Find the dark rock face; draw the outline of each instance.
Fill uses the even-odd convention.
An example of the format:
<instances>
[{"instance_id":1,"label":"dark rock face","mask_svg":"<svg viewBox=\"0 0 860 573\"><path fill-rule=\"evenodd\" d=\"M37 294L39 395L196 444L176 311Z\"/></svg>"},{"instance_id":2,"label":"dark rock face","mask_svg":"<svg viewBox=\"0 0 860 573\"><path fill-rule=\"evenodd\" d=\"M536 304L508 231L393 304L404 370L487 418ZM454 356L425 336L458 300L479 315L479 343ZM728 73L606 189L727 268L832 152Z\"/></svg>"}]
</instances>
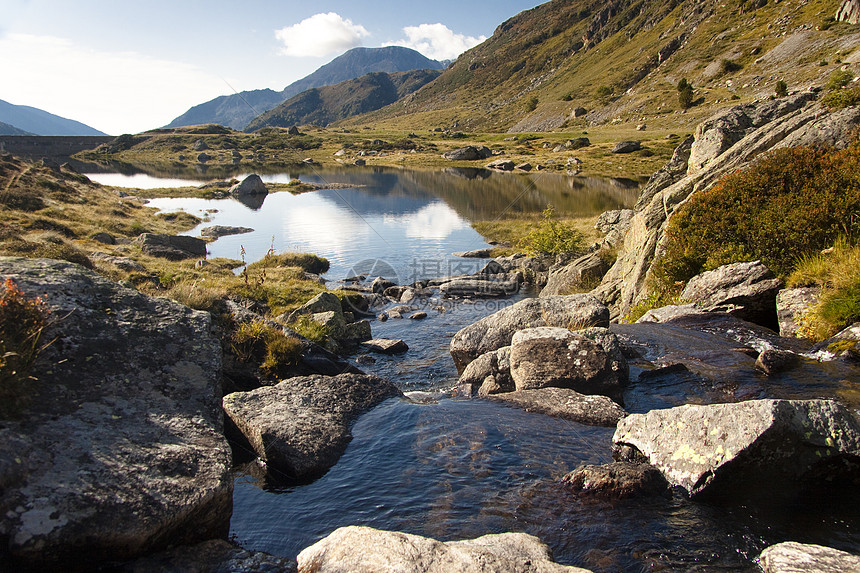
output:
<instances>
[{"instance_id":1,"label":"dark rock face","mask_svg":"<svg viewBox=\"0 0 860 573\"><path fill-rule=\"evenodd\" d=\"M759 562L764 573L845 573L851 571L860 571L860 556L850 554L846 552L818 545L793 542L784 542L769 547L762 551Z\"/></svg>"},{"instance_id":2,"label":"dark rock face","mask_svg":"<svg viewBox=\"0 0 860 573\"><path fill-rule=\"evenodd\" d=\"M492 156L492 151L488 148L484 146L467 146L443 154L444 158L454 161L465 161L486 159Z\"/></svg>"},{"instance_id":3,"label":"dark rock face","mask_svg":"<svg viewBox=\"0 0 860 573\"><path fill-rule=\"evenodd\" d=\"M796 354L790 351L774 349L766 349L759 354L756 361L755 367L769 376L788 369L796 365L800 362L800 357Z\"/></svg>"},{"instance_id":4,"label":"dark rock face","mask_svg":"<svg viewBox=\"0 0 860 573\"><path fill-rule=\"evenodd\" d=\"M296 563L292 559L270 555L265 553L248 551L225 540L211 540L193 546L176 548L140 559L124 566L120 569L120 573L182 573L189 572L212 573L257 573L265 571L267 573L297 573Z\"/></svg>"},{"instance_id":5,"label":"dark rock face","mask_svg":"<svg viewBox=\"0 0 860 573\"><path fill-rule=\"evenodd\" d=\"M270 476L279 481L292 482L318 477L336 463L351 439L350 427L359 415L389 398L403 395L394 384L372 375L343 374L335 376L311 376L290 378L274 386L264 387L247 392L238 392L224 396L223 407L228 418L260 458L266 462ZM241 443L240 436L234 436L237 442Z\"/></svg>"},{"instance_id":6,"label":"dark rock face","mask_svg":"<svg viewBox=\"0 0 860 573\"><path fill-rule=\"evenodd\" d=\"M615 462L604 465L586 465L578 468L564 477L562 481L570 486L579 494L616 499L652 495L658 495L668 490L669 484L659 471L648 463Z\"/></svg>"},{"instance_id":7,"label":"dark rock face","mask_svg":"<svg viewBox=\"0 0 860 573\"><path fill-rule=\"evenodd\" d=\"M510 345L515 332L527 328L552 325L565 327L576 326L583 328L594 326L608 326L609 318L608 309L587 293L565 296L552 296L543 298L523 300L460 330L451 340L450 351L458 372L462 373L467 364L482 354Z\"/></svg>"},{"instance_id":8,"label":"dark rock face","mask_svg":"<svg viewBox=\"0 0 860 573\"><path fill-rule=\"evenodd\" d=\"M565 328L551 327L538 327L518 331L512 338L510 361L511 375L518 391L549 387L569 388L585 394L599 394L616 397L628 381L628 366L614 334L605 328L591 328L573 332Z\"/></svg>"},{"instance_id":9,"label":"dark rock face","mask_svg":"<svg viewBox=\"0 0 860 573\"><path fill-rule=\"evenodd\" d=\"M616 154L621 153L630 153L637 150L641 149L641 142L634 140L629 140L627 141L622 141L615 145L611 152Z\"/></svg>"},{"instance_id":10,"label":"dark rock face","mask_svg":"<svg viewBox=\"0 0 860 573\"><path fill-rule=\"evenodd\" d=\"M730 264L698 275L690 280L681 295L682 299L696 304L705 311L725 312L743 319L772 329L777 331L776 297L783 283L764 265L759 261L752 262Z\"/></svg>"},{"instance_id":11,"label":"dark rock face","mask_svg":"<svg viewBox=\"0 0 860 573\"><path fill-rule=\"evenodd\" d=\"M234 185L230 188L229 193L234 196L238 197L250 195L268 195L268 189L258 174L251 174L246 177L241 182Z\"/></svg>"},{"instance_id":12,"label":"dark rock face","mask_svg":"<svg viewBox=\"0 0 860 573\"><path fill-rule=\"evenodd\" d=\"M753 493L761 501L773 495L789 495L803 486L841 480L860 481L860 427L851 414L836 402L824 400L753 400L744 402L703 406L691 405L630 415L619 422L613 440L616 447L631 446L646 456L672 484L682 486L693 496L711 496L737 498Z\"/></svg>"},{"instance_id":13,"label":"dark rock face","mask_svg":"<svg viewBox=\"0 0 860 573\"><path fill-rule=\"evenodd\" d=\"M176 261L191 258L205 258L207 253L205 240L187 236L178 236L159 234L143 233L136 240L144 254Z\"/></svg>"},{"instance_id":14,"label":"dark rock face","mask_svg":"<svg viewBox=\"0 0 860 573\"><path fill-rule=\"evenodd\" d=\"M551 268L546 286L541 291L540 296L560 295L569 293L571 289L587 283L599 283L609 266L596 252L588 253L565 265Z\"/></svg>"},{"instance_id":15,"label":"dark rock face","mask_svg":"<svg viewBox=\"0 0 860 573\"><path fill-rule=\"evenodd\" d=\"M536 537L523 533L506 533L485 535L473 540L445 542L406 533L378 530L367 527L349 526L338 529L320 541L300 552L297 559L300 571L327 573L347 572L354 573L376 573L380 571L396 571L400 573L519 573L589 573L585 569L553 563L549 548Z\"/></svg>"},{"instance_id":16,"label":"dark rock face","mask_svg":"<svg viewBox=\"0 0 860 573\"><path fill-rule=\"evenodd\" d=\"M54 342L42 352L30 373L37 379L27 384L28 399L18 420L4 422L0 431L0 531L13 562L19 569L91 569L98 563L135 557L174 544L194 543L227 535L232 507L231 455L223 434L220 407L221 352L219 339L213 334L209 315L161 298L150 298L65 261L0 258L0 275L11 278L27 293L45 293L54 321L43 334L43 340Z\"/></svg>"},{"instance_id":17,"label":"dark rock face","mask_svg":"<svg viewBox=\"0 0 860 573\"><path fill-rule=\"evenodd\" d=\"M498 393L486 396L492 399L504 402L523 409L529 412L539 413L569 420L586 425L613 427L627 414L623 408L606 396L598 395L586 395L567 388L546 387L537 389Z\"/></svg>"}]
</instances>

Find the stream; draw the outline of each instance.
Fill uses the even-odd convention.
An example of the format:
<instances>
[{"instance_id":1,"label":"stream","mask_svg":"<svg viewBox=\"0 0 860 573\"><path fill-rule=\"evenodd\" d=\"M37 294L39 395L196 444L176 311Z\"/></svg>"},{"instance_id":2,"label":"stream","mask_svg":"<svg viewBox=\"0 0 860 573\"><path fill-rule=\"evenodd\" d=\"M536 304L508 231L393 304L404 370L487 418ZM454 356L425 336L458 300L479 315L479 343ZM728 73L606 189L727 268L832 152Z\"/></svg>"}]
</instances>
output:
<instances>
[{"instance_id":1,"label":"stream","mask_svg":"<svg viewBox=\"0 0 860 573\"><path fill-rule=\"evenodd\" d=\"M428 536L445 541L520 530L537 536L551 547L556 561L601 572L706 571L758 571L752 561L765 546L785 540L820 543L860 554L860 509L833 499L806 499L791 506L764 509L745 505L726 507L691 501L677 488L664 497L607 501L577 497L560 483L562 477L582 464L609 463L612 428L590 427L478 399L461 398L451 393L458 377L447 348L456 331L534 292L525 291L506 299L447 302L442 311L429 307L427 320L371 321L374 337L403 339L411 349L399 356L374 355L376 362L360 368L395 381L411 400L392 399L362 416L352 429L353 440L336 466L312 483L287 487L268 483L253 463L236 469L231 537L245 548L290 557L343 525L362 525ZM453 258L450 253L487 246L470 225L471 221L542 211L548 203L564 214L590 216L611 209L631 207L638 191L630 181L581 178L554 174L514 175L485 172L342 169L324 172L300 171L289 174L310 181L354 184L354 188L322 191L296 196L285 193L270 194L261 205L249 206L235 200L157 199L149 204L163 210L183 210L208 219L202 226L217 224L253 227L254 233L220 238L209 246L210 256L258 260L270 249L315 252L332 262L326 277L333 282L369 268L402 284L422 278L477 271L486 260ZM767 397L825 397L857 390L847 381L857 374L836 365L819 368L811 361L790 373L766 380L744 364L716 360L716 373L706 379L688 371L651 377L648 352L667 353L702 343L687 332L644 325L620 325L613 328L620 337L635 338L643 358L631 363L631 384L623 398L630 413L690 403L708 403ZM726 344L756 344L761 333L721 330L717 324L715 332Z\"/></svg>"}]
</instances>

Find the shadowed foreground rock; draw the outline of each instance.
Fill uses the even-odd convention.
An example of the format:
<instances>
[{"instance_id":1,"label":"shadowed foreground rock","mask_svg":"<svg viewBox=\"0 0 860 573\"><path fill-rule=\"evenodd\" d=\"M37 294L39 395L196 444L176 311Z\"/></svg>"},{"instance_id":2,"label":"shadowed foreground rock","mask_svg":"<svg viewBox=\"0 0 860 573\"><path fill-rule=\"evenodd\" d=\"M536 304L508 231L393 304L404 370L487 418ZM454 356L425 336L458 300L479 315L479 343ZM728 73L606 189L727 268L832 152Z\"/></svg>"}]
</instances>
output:
<instances>
[{"instance_id":1,"label":"shadowed foreground rock","mask_svg":"<svg viewBox=\"0 0 860 573\"><path fill-rule=\"evenodd\" d=\"M232 507L231 453L223 436L220 406L221 343L212 332L209 315L161 298L151 298L121 286L73 264L61 261L0 258L0 276L12 278L27 295L45 294L54 320L41 339L53 342L37 359L26 387L27 400L18 419L0 425L0 534L5 546L0 551L0 570L93 570L99 562L127 559L174 545L227 536ZM3 568L7 557L15 566Z\"/></svg>"},{"instance_id":2,"label":"shadowed foreground rock","mask_svg":"<svg viewBox=\"0 0 860 573\"><path fill-rule=\"evenodd\" d=\"M860 571L860 556L854 555L831 548L818 545L793 542L783 542L765 549L759 559L762 570L766 573L843 573Z\"/></svg>"},{"instance_id":3,"label":"shadowed foreground rock","mask_svg":"<svg viewBox=\"0 0 860 573\"><path fill-rule=\"evenodd\" d=\"M276 385L245 392L236 392L223 397L223 408L229 419L227 426L231 431L231 422L242 435L230 435L238 447L243 448L242 436L260 459L266 462L270 476L279 481L299 481L320 476L336 463L351 439L350 427L358 416L389 398L403 395L394 384L372 375L342 374L337 376L306 376L287 379Z\"/></svg>"},{"instance_id":4,"label":"shadowed foreground rock","mask_svg":"<svg viewBox=\"0 0 860 573\"><path fill-rule=\"evenodd\" d=\"M224 540L211 540L193 546L176 548L140 559L121 568L119 573L281 573L296 573L296 563L289 558L273 556L265 553L248 551Z\"/></svg>"},{"instance_id":5,"label":"shadowed foreground rock","mask_svg":"<svg viewBox=\"0 0 860 573\"><path fill-rule=\"evenodd\" d=\"M404 533L377 530L367 527L350 526L338 529L322 540L302 551L297 557L299 573L476 573L588 573L585 569L557 564L552 561L549 548L535 537L524 533L506 533L482 536L476 539L443 543L432 539Z\"/></svg>"},{"instance_id":6,"label":"shadowed foreground rock","mask_svg":"<svg viewBox=\"0 0 860 573\"><path fill-rule=\"evenodd\" d=\"M609 310L591 295L583 294L550 297L523 300L460 330L453 338L450 345L450 352L458 370L461 374L467 365L476 358L488 352L510 345L515 332L528 328L543 326L556 326L566 328L585 328L593 326L608 326Z\"/></svg>"},{"instance_id":7,"label":"shadowed foreground rock","mask_svg":"<svg viewBox=\"0 0 860 573\"><path fill-rule=\"evenodd\" d=\"M631 446L646 456L672 484L682 486L693 496L743 497L752 494L763 500L772 495L788 496L804 487L823 485L828 482L860 483L860 428L850 413L832 400L753 400L745 402L703 406L689 405L628 416L619 422L613 440L617 452Z\"/></svg>"}]
</instances>

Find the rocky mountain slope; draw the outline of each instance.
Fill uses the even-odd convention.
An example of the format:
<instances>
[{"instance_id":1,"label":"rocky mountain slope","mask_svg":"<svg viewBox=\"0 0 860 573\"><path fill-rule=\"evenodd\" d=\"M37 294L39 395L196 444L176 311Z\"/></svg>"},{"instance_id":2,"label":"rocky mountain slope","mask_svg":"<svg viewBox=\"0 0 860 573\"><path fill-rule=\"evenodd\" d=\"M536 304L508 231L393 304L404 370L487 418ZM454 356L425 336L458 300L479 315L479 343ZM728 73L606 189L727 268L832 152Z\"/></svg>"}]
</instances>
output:
<instances>
[{"instance_id":1,"label":"rocky mountain slope","mask_svg":"<svg viewBox=\"0 0 860 573\"><path fill-rule=\"evenodd\" d=\"M860 30L853 24L833 21L840 8L839 0L731 1L723 3L715 0L658 2L647 0L555 0L522 13L501 24L490 39L461 55L435 82L392 106L355 120L393 128L403 127L403 116L408 113L410 125L442 126L457 125L459 129L475 131L544 131L585 126L591 123L652 121L690 126L727 104L771 97L779 80L785 81L790 91L821 83L837 68L860 61ZM679 102L677 85L684 78L694 86L693 105L685 110ZM576 108L588 109L588 115L573 117Z\"/></svg>"},{"instance_id":2,"label":"rocky mountain slope","mask_svg":"<svg viewBox=\"0 0 860 573\"><path fill-rule=\"evenodd\" d=\"M310 89L289 99L271 110L258 116L248 124L245 131L253 131L265 127L288 127L293 125L312 124L325 126L333 122L384 107L417 90L439 76L439 70L414 70L413 71L390 74L383 72L375 72L334 85Z\"/></svg>"},{"instance_id":3,"label":"rocky mountain slope","mask_svg":"<svg viewBox=\"0 0 860 573\"><path fill-rule=\"evenodd\" d=\"M6 129L2 130L3 134L12 135L27 135L25 134L52 136L102 136L106 134L80 122L62 117L34 107L14 104L0 100L0 122L7 124L21 131L23 133L6 133Z\"/></svg>"},{"instance_id":4,"label":"rocky mountain slope","mask_svg":"<svg viewBox=\"0 0 860 573\"><path fill-rule=\"evenodd\" d=\"M219 97L193 107L165 127L176 127L212 123L218 123L239 130L243 130L250 121L296 95L313 88L336 84L343 81L354 79L372 72L398 73L419 69L440 70L444 67L442 63L427 58L412 49L394 46L379 48L354 48L321 67L311 74L289 85L279 92L269 89L246 91Z\"/></svg>"}]
</instances>

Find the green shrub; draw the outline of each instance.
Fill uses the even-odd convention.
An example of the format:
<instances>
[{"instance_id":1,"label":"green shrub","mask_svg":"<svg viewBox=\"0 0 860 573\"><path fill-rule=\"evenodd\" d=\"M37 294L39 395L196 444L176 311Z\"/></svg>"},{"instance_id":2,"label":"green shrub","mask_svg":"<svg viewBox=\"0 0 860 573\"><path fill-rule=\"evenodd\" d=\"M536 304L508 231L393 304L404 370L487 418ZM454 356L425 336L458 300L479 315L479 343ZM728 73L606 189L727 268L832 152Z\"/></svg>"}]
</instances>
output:
<instances>
[{"instance_id":1,"label":"green shrub","mask_svg":"<svg viewBox=\"0 0 860 573\"><path fill-rule=\"evenodd\" d=\"M777 274L784 276L791 272L799 257L816 252L831 245L838 236L860 237L860 144L855 142L842 152L826 148L781 149L766 155L745 170L726 176L711 189L693 196L672 217L667 228L667 249L654 268L654 274L664 286L686 281L701 272L729 262L760 259Z\"/></svg>"},{"instance_id":2,"label":"green shrub","mask_svg":"<svg viewBox=\"0 0 860 573\"><path fill-rule=\"evenodd\" d=\"M825 106L832 110L841 109L855 105L860 104L860 86L849 89L841 89L828 92L822 99Z\"/></svg>"},{"instance_id":3,"label":"green shrub","mask_svg":"<svg viewBox=\"0 0 860 573\"><path fill-rule=\"evenodd\" d=\"M233 333L231 341L233 352L241 362L258 362L261 371L267 375L276 376L282 376L287 374L287 370L298 363L302 355L302 345L298 339L288 336L281 330L263 321L254 321L240 324Z\"/></svg>"},{"instance_id":4,"label":"green shrub","mask_svg":"<svg viewBox=\"0 0 860 573\"><path fill-rule=\"evenodd\" d=\"M606 102L611 99L614 91L612 87L604 85L599 87L596 91L595 96L600 100Z\"/></svg>"},{"instance_id":5,"label":"green shrub","mask_svg":"<svg viewBox=\"0 0 860 573\"><path fill-rule=\"evenodd\" d=\"M555 219L555 209L549 204L544 211L541 220L536 227L529 232L521 241L520 246L531 254L542 254L553 255L566 252L581 250L583 238L581 233L575 229Z\"/></svg>"},{"instance_id":6,"label":"green shrub","mask_svg":"<svg viewBox=\"0 0 860 573\"><path fill-rule=\"evenodd\" d=\"M534 111L537 107L539 100L535 95L527 100L525 108L526 112L530 112Z\"/></svg>"},{"instance_id":7,"label":"green shrub","mask_svg":"<svg viewBox=\"0 0 860 573\"><path fill-rule=\"evenodd\" d=\"M44 346L41 341L41 335L48 322L49 312L44 297L29 298L11 279L6 279L0 287L0 417L4 418L13 415L22 400L24 391L23 386L27 372Z\"/></svg>"},{"instance_id":8,"label":"green shrub","mask_svg":"<svg viewBox=\"0 0 860 573\"><path fill-rule=\"evenodd\" d=\"M679 102L682 108L686 109L692 106L694 94L693 86L683 77L678 84L677 88L678 92Z\"/></svg>"},{"instance_id":9,"label":"green shrub","mask_svg":"<svg viewBox=\"0 0 860 573\"><path fill-rule=\"evenodd\" d=\"M831 75L825 88L829 90L838 90L843 88L853 81L854 77L853 73L848 70L844 70L840 69L833 72Z\"/></svg>"},{"instance_id":10,"label":"green shrub","mask_svg":"<svg viewBox=\"0 0 860 573\"><path fill-rule=\"evenodd\" d=\"M783 80L778 80L775 87L775 95L778 97L786 97L788 94L788 88L787 83Z\"/></svg>"},{"instance_id":11,"label":"green shrub","mask_svg":"<svg viewBox=\"0 0 860 573\"><path fill-rule=\"evenodd\" d=\"M727 74L736 72L742 69L743 67L742 65L730 59L722 59L720 69L721 74Z\"/></svg>"}]
</instances>

